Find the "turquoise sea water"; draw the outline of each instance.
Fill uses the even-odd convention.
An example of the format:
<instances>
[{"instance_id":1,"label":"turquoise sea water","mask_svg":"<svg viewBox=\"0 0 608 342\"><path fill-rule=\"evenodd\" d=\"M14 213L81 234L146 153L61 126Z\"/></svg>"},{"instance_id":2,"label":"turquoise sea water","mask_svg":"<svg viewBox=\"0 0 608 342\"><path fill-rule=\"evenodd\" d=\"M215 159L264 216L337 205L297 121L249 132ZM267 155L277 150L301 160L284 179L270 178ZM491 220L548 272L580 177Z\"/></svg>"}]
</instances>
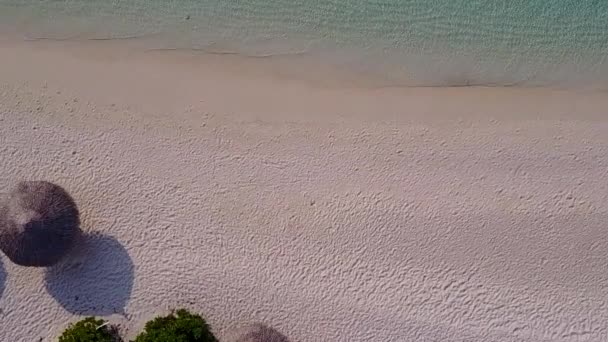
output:
<instances>
[{"instance_id":1,"label":"turquoise sea water","mask_svg":"<svg viewBox=\"0 0 608 342\"><path fill-rule=\"evenodd\" d=\"M585 85L608 86L608 0L328 0L324 1L258 0L0 0L0 24L17 27L32 37L80 38L160 37L154 43L173 48L231 51L245 55L263 56L296 54L320 57L341 65L347 65L354 70L381 74L391 84L435 86L491 85L518 86L572 86Z\"/></svg>"}]
</instances>

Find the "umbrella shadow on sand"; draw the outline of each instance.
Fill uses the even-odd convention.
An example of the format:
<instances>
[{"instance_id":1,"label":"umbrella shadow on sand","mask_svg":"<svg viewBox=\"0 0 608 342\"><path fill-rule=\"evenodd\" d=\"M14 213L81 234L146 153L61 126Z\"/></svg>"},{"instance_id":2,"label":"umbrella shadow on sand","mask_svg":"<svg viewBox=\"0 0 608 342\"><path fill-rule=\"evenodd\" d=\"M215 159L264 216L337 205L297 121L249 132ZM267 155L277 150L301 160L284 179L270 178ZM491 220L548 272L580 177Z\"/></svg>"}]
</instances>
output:
<instances>
[{"instance_id":1,"label":"umbrella shadow on sand","mask_svg":"<svg viewBox=\"0 0 608 342\"><path fill-rule=\"evenodd\" d=\"M100 316L114 314L125 314L125 308L130 298L134 280L134 265L126 249L113 237L100 234L89 234L82 236L80 241L65 261L47 270L45 278L46 288L48 292L61 306L72 314Z\"/></svg>"},{"instance_id":2,"label":"umbrella shadow on sand","mask_svg":"<svg viewBox=\"0 0 608 342\"><path fill-rule=\"evenodd\" d=\"M5 270L3 266L2 260L0 258L0 300L2 297L2 295L4 291L6 279L7 275Z\"/></svg>"}]
</instances>

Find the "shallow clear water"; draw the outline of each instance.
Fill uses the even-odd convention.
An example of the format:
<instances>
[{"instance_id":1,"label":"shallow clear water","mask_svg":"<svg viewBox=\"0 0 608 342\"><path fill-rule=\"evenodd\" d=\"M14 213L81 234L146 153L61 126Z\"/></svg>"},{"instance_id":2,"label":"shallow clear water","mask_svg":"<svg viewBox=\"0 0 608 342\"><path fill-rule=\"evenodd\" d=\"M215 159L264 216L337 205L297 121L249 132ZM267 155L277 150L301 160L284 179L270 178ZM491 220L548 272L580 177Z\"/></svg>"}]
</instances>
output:
<instances>
[{"instance_id":1,"label":"shallow clear water","mask_svg":"<svg viewBox=\"0 0 608 342\"><path fill-rule=\"evenodd\" d=\"M321 57L334 63L347 64L355 70L373 72L383 75L388 83L410 85L547 85L551 86L608 85L608 0L338 0L316 1L272 0L175 0L171 1L115 0L0 0L0 20L17 26L34 37L110 38L157 35L162 38L155 42L166 47L232 51L246 55L299 54Z\"/></svg>"}]
</instances>

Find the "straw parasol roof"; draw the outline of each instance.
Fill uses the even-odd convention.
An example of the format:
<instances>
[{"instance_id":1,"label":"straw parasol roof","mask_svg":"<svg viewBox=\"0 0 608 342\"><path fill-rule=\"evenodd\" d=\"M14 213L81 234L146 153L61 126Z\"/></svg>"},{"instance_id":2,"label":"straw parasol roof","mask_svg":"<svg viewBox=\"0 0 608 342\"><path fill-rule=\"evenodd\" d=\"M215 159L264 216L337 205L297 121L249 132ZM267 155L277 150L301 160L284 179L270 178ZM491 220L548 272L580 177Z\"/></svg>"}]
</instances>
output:
<instances>
[{"instance_id":1,"label":"straw parasol roof","mask_svg":"<svg viewBox=\"0 0 608 342\"><path fill-rule=\"evenodd\" d=\"M79 232L79 214L76 204L69 194L61 187L45 181L26 181L19 183L6 197L0 205L0 248L12 262L24 266L47 267L55 264L70 251Z\"/></svg>"},{"instance_id":2,"label":"straw parasol roof","mask_svg":"<svg viewBox=\"0 0 608 342\"><path fill-rule=\"evenodd\" d=\"M276 330L266 325L259 323L254 323L243 326L232 331L228 335L226 341L229 342L289 342L289 340L282 334Z\"/></svg>"}]
</instances>

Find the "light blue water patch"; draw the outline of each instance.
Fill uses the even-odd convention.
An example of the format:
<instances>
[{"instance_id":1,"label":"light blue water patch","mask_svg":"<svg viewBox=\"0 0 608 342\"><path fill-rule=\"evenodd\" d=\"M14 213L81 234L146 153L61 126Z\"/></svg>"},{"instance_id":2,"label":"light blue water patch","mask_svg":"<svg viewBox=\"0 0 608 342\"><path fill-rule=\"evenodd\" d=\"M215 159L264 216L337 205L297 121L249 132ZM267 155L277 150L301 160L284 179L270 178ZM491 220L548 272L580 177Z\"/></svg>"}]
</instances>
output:
<instances>
[{"instance_id":1,"label":"light blue water patch","mask_svg":"<svg viewBox=\"0 0 608 342\"><path fill-rule=\"evenodd\" d=\"M549 85L608 84L608 1L594 0L331 0L324 1L265 0L151 0L0 0L0 19L38 36L71 37L119 37L161 34L167 47L205 49L209 47L232 50L247 55L303 53L331 58L336 63L347 63L355 69L384 73L388 82L417 85Z\"/></svg>"}]
</instances>

